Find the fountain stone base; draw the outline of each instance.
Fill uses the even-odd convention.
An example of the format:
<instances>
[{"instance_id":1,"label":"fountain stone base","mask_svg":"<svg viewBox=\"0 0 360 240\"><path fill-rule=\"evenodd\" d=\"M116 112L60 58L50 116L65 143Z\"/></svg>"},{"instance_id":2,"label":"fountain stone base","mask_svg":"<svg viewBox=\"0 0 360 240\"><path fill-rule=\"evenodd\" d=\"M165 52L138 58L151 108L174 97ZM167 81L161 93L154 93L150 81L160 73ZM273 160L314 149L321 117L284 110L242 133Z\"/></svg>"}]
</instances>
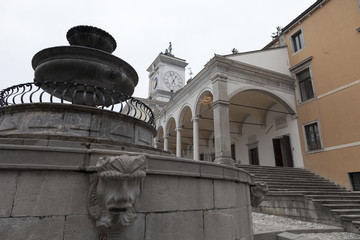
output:
<instances>
[{"instance_id":1,"label":"fountain stone base","mask_svg":"<svg viewBox=\"0 0 360 240\"><path fill-rule=\"evenodd\" d=\"M44 140L37 142L24 139L0 138L0 188L2 192L0 199L0 234L4 240L11 239L25 239L31 235L35 239L71 240L80 239L140 239L173 240L180 239L209 240L213 239L232 240L236 239L247 240L253 239L251 214L250 191L251 176L247 172L228 166L177 158L169 156L150 153L128 152L113 150L101 149L98 144L93 147L77 145L67 147L49 146L39 146ZM100 157L107 156L118 156L123 154L131 156L142 154L146 157L146 176L143 182L142 191L136 206L136 212L137 218L128 226L112 229L96 226L88 211L88 197L90 185L89 177L95 173L95 166Z\"/></svg>"}]
</instances>

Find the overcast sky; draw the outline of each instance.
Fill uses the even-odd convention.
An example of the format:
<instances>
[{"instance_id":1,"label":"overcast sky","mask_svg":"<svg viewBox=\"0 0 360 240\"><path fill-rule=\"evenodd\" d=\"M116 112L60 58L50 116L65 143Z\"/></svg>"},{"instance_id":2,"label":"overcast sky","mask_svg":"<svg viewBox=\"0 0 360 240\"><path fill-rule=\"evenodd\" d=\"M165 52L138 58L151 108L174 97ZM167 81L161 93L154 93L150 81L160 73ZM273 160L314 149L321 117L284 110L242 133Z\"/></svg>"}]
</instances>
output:
<instances>
[{"instance_id":1,"label":"overcast sky","mask_svg":"<svg viewBox=\"0 0 360 240\"><path fill-rule=\"evenodd\" d=\"M215 54L230 54L233 47L242 52L260 49L271 41L271 33L275 32L277 26L283 27L296 17L312 4L315 0L190 0L134 0L130 1L116 0L4 0L0 0L0 64L1 74L0 89L14 85L33 81L33 70L31 66L31 60L35 53L45 48L68 45L66 38L66 32L72 27L78 25L89 25L98 27L110 33L117 40L117 48L113 54L131 64L139 76L139 83L136 88L134 96L147 98L148 94L148 75L147 68L160 52L164 52L171 41L174 55L187 61L193 72L196 75ZM187 70L186 78L190 77Z\"/></svg>"}]
</instances>

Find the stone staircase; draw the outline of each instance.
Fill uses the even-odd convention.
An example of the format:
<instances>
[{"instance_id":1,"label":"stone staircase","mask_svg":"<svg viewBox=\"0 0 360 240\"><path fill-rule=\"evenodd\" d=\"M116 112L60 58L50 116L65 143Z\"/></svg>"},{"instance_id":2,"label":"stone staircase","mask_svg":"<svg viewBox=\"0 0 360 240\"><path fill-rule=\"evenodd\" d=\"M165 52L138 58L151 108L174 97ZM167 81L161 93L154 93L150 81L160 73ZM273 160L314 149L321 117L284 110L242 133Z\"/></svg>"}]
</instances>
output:
<instances>
[{"instance_id":1,"label":"stone staircase","mask_svg":"<svg viewBox=\"0 0 360 240\"><path fill-rule=\"evenodd\" d=\"M261 166L253 165L236 165L254 175L255 181L262 181L267 183L269 187L269 191L265 199L258 208L252 210L275 215L286 216L309 221L318 222L340 226L351 232L360 233L360 192L353 192L330 181L305 169L298 168L278 167Z\"/></svg>"}]
</instances>

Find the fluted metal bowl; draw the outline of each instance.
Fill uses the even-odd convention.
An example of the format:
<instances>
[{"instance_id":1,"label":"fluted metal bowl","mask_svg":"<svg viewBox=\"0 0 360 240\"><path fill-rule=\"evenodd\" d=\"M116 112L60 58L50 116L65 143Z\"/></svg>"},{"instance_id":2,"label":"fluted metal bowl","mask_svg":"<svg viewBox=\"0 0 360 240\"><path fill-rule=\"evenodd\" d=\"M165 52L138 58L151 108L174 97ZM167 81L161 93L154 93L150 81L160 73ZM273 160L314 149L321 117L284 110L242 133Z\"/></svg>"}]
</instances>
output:
<instances>
[{"instance_id":1,"label":"fluted metal bowl","mask_svg":"<svg viewBox=\"0 0 360 240\"><path fill-rule=\"evenodd\" d=\"M116 49L116 42L114 38L110 34L103 30L95 27L89 26L84 26L80 25L72 28L68 31L66 35L68 42L72 45L83 46L97 49L111 53Z\"/></svg>"}]
</instances>

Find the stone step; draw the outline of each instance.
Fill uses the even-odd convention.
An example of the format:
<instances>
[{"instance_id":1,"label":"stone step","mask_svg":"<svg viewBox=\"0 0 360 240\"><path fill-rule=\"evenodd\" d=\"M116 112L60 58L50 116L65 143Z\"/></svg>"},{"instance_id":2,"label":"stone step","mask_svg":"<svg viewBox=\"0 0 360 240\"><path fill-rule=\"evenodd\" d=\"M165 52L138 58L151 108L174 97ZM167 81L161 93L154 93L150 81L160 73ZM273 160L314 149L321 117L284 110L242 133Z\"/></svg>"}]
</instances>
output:
<instances>
[{"instance_id":1,"label":"stone step","mask_svg":"<svg viewBox=\"0 0 360 240\"><path fill-rule=\"evenodd\" d=\"M276 192L281 193L276 195L278 196L282 196L280 195L282 194L286 195L288 193L294 194L295 193L302 193L302 195L307 194L320 193L324 192L328 192L330 190L326 189L315 190L313 189L274 189L270 189L271 192Z\"/></svg>"},{"instance_id":2,"label":"stone step","mask_svg":"<svg viewBox=\"0 0 360 240\"><path fill-rule=\"evenodd\" d=\"M317 176L313 173L309 172L292 172L278 171L274 171L258 170L254 170L256 171L245 169L247 171L253 174L258 175L276 175L285 176L283 175L292 176Z\"/></svg>"},{"instance_id":3,"label":"stone step","mask_svg":"<svg viewBox=\"0 0 360 240\"><path fill-rule=\"evenodd\" d=\"M254 178L259 180L262 179L266 181L267 180L272 181L270 180L285 181L289 180L296 181L307 181L324 182L330 182L329 180L321 178L315 176L311 177L293 177L275 176L272 175L268 176L264 176L254 175Z\"/></svg>"},{"instance_id":4,"label":"stone step","mask_svg":"<svg viewBox=\"0 0 360 240\"><path fill-rule=\"evenodd\" d=\"M269 185L268 186L284 187L283 186L301 187L319 187L329 188L343 189L347 189L343 187L328 183L314 183L292 182L282 182L262 181L265 182Z\"/></svg>"},{"instance_id":5,"label":"stone step","mask_svg":"<svg viewBox=\"0 0 360 240\"><path fill-rule=\"evenodd\" d=\"M351 214L360 214L360 205L359 208L355 209L331 209L330 212L334 214L342 215Z\"/></svg>"},{"instance_id":6,"label":"stone step","mask_svg":"<svg viewBox=\"0 0 360 240\"><path fill-rule=\"evenodd\" d=\"M268 184L270 190L271 189L291 189L308 190L306 189L321 190L340 190L337 186L325 186L327 185L322 186L306 185L308 186L301 185L303 186L295 185L289 185L291 184L282 185Z\"/></svg>"},{"instance_id":7,"label":"stone step","mask_svg":"<svg viewBox=\"0 0 360 240\"><path fill-rule=\"evenodd\" d=\"M259 173L247 171L251 174L258 178L287 178L285 179L297 178L312 179L310 178L319 179L323 179L325 178L312 174L305 174L287 173L271 173L263 172Z\"/></svg>"},{"instance_id":8,"label":"stone step","mask_svg":"<svg viewBox=\"0 0 360 240\"><path fill-rule=\"evenodd\" d=\"M316 174L309 172L286 172L278 171L280 172L274 171L259 170L253 171L254 170L242 169L252 174L257 175L277 175L282 176L286 175L291 176L317 176Z\"/></svg>"},{"instance_id":9,"label":"stone step","mask_svg":"<svg viewBox=\"0 0 360 240\"><path fill-rule=\"evenodd\" d=\"M360 200L348 199L314 199L311 201L316 202L318 202L324 204L338 204L347 203L358 204L360 208Z\"/></svg>"},{"instance_id":10,"label":"stone step","mask_svg":"<svg viewBox=\"0 0 360 240\"><path fill-rule=\"evenodd\" d=\"M277 181L267 181L265 182L269 185L285 185L302 186L330 186L340 188L344 188L337 185L327 182L314 182L294 181L281 181L283 182Z\"/></svg>"},{"instance_id":11,"label":"stone step","mask_svg":"<svg viewBox=\"0 0 360 240\"><path fill-rule=\"evenodd\" d=\"M296 178L290 178L292 179L286 178L256 178L255 176L254 180L256 181L260 181L270 183L279 183L283 184L284 183L295 183L314 184L320 184L320 185L325 183L326 184L337 186L339 186L338 185L328 181L319 179L315 179L311 178L312 179Z\"/></svg>"},{"instance_id":12,"label":"stone step","mask_svg":"<svg viewBox=\"0 0 360 240\"><path fill-rule=\"evenodd\" d=\"M239 167L242 169L249 171L261 171L266 172L264 171L275 172L282 172L299 173L313 173L305 169L290 168L272 167L265 167L263 166L261 167L254 168L250 167Z\"/></svg>"},{"instance_id":13,"label":"stone step","mask_svg":"<svg viewBox=\"0 0 360 240\"><path fill-rule=\"evenodd\" d=\"M280 176L273 175L269 174L271 175L253 175L253 178L259 180L263 179L264 181L271 180L275 180L282 181L291 180L310 181L319 181L326 182L324 181L330 182L329 180L317 177L318 176L288 176L284 175Z\"/></svg>"},{"instance_id":14,"label":"stone step","mask_svg":"<svg viewBox=\"0 0 360 240\"><path fill-rule=\"evenodd\" d=\"M351 209L358 208L359 206L359 204L345 203L341 204L322 204L322 207L333 209Z\"/></svg>"},{"instance_id":15,"label":"stone step","mask_svg":"<svg viewBox=\"0 0 360 240\"><path fill-rule=\"evenodd\" d=\"M307 190L303 191L295 190L287 190L285 191L281 189L277 190L273 190L269 191L267 195L272 196L277 196L288 195L288 194L292 195L297 194L297 195L301 195L324 194L324 195L333 194L346 193L347 190L341 190L333 191L325 190L311 191Z\"/></svg>"},{"instance_id":16,"label":"stone step","mask_svg":"<svg viewBox=\"0 0 360 240\"><path fill-rule=\"evenodd\" d=\"M341 219L345 221L352 221L350 222L355 221L360 221L360 214L347 214L345 215L341 215Z\"/></svg>"},{"instance_id":17,"label":"stone step","mask_svg":"<svg viewBox=\"0 0 360 240\"><path fill-rule=\"evenodd\" d=\"M360 228L360 221L356 220L351 222L353 223L352 224L359 228Z\"/></svg>"},{"instance_id":18,"label":"stone step","mask_svg":"<svg viewBox=\"0 0 360 240\"><path fill-rule=\"evenodd\" d=\"M308 170L304 168L285 167L273 166L254 165L242 165L237 164L236 167L248 169L254 169L254 170L258 169L262 169L278 171L303 171L308 172Z\"/></svg>"},{"instance_id":19,"label":"stone step","mask_svg":"<svg viewBox=\"0 0 360 240\"><path fill-rule=\"evenodd\" d=\"M339 190L346 190L345 188L341 188L333 185L319 184L312 184L314 185L308 184L304 185L300 184L295 184L290 183L286 184L287 183L282 184L276 183L268 183L267 181L267 186L268 184L269 188L274 189L278 188L279 189L297 189L295 188L302 189L323 189Z\"/></svg>"},{"instance_id":20,"label":"stone step","mask_svg":"<svg viewBox=\"0 0 360 240\"><path fill-rule=\"evenodd\" d=\"M323 195L306 195L305 198L310 199L320 199L318 200L325 199L332 199L336 200L347 199L360 200L360 194L358 195L346 194L342 193L342 194Z\"/></svg>"},{"instance_id":21,"label":"stone step","mask_svg":"<svg viewBox=\"0 0 360 240\"><path fill-rule=\"evenodd\" d=\"M322 183L325 182L329 182L333 184L335 184L325 179L317 177L295 177L287 178L280 176L254 176L255 179L265 181L294 181L294 182L298 181L309 182L309 181L314 182L318 182Z\"/></svg>"}]
</instances>

